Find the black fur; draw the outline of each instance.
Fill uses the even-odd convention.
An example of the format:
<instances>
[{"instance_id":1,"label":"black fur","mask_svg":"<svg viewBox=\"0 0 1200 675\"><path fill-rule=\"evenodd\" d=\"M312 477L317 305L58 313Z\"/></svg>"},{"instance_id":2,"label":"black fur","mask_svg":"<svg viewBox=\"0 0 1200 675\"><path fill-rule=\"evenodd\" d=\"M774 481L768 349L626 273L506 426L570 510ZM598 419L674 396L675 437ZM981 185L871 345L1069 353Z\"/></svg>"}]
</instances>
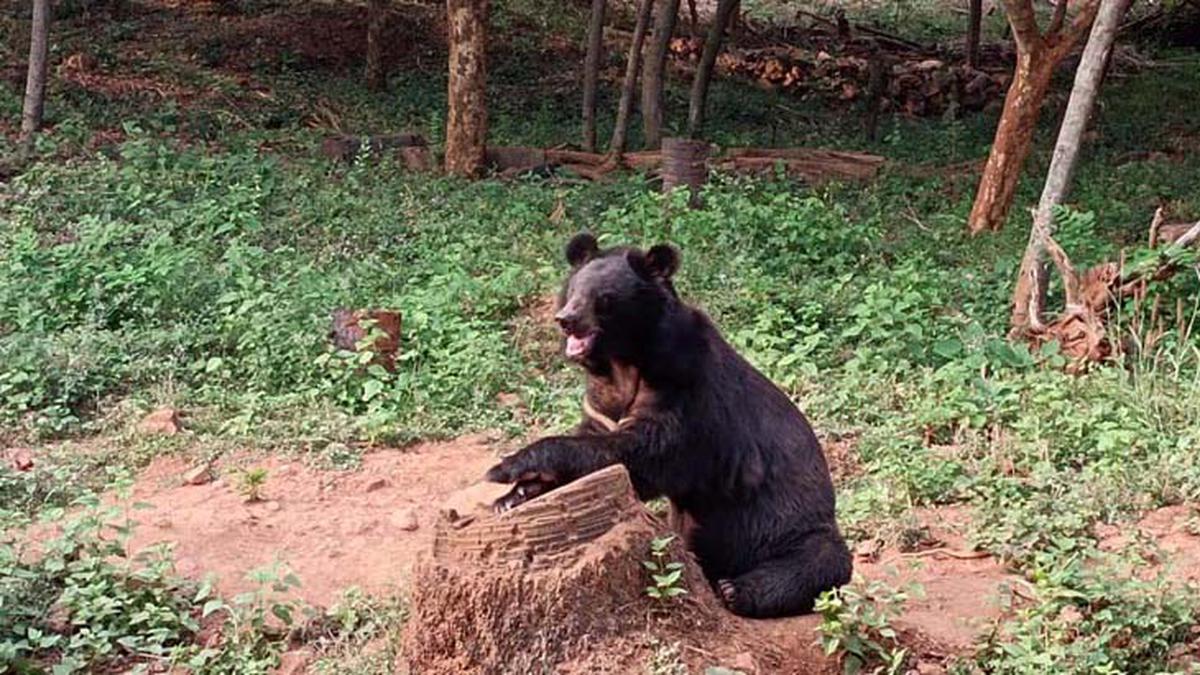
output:
<instances>
[{"instance_id":1,"label":"black fur","mask_svg":"<svg viewBox=\"0 0 1200 675\"><path fill-rule=\"evenodd\" d=\"M671 246L655 246L645 253L635 248L619 247L600 251L591 235L580 234L565 249L573 269L561 293L558 320L573 335L595 335L589 351L577 359L593 379L609 376L616 363L634 367L644 388L630 425L611 433L584 422L574 434L541 438L489 470L488 480L518 484L497 506L507 508L615 462L626 466L642 499L664 495L694 523L688 540L710 583L734 613L757 618L811 612L817 594L850 581L852 559L835 523L834 492L824 456L810 425L789 398L733 350L704 313L680 301L670 281L679 264L679 253Z\"/></svg>"}]
</instances>

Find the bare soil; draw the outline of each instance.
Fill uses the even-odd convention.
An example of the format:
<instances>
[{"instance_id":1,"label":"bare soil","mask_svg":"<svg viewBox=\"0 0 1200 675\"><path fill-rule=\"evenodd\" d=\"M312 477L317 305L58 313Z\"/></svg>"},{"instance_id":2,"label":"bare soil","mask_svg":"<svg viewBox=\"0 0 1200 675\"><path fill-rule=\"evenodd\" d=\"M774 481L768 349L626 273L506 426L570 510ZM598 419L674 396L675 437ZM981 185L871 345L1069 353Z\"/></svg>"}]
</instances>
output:
<instances>
[{"instance_id":1,"label":"bare soil","mask_svg":"<svg viewBox=\"0 0 1200 675\"><path fill-rule=\"evenodd\" d=\"M130 500L148 507L131 511L138 525L130 547L133 551L164 541L173 545L180 573L196 578L215 573L218 589L227 595L252 589L247 572L279 561L295 572L303 584L294 595L311 604L329 606L351 585L371 594L410 593L418 560L432 552L436 527L455 495L469 494L487 468L496 460L499 448L478 435L367 454L359 471L324 471L290 458L232 458L212 468L217 479L192 486L184 482L195 477L194 466L174 456L156 459L137 479ZM634 629L617 632L560 663L561 672L629 672L641 669L659 644L677 644L681 660L695 668L722 665L751 673L824 673L838 670L815 646L817 616L764 621L744 620L725 613L692 566L689 605L698 609L685 620L658 620L642 606L631 609L642 622ZM911 580L924 585L925 598L911 600L897 627L925 662L938 663L969 648L976 634L1001 616L998 599L1013 580L995 560L969 553L961 536L966 514L959 509L944 508L919 512L929 532L929 549L904 554L890 548L856 561L856 571L868 579ZM248 502L238 488L237 468L262 467L268 471L260 502ZM631 529L612 535L623 542L632 536L640 543L651 531L626 524ZM592 570L613 569L612 558L597 554L589 558ZM640 579L627 598L641 600ZM656 520L654 526L665 532L666 524ZM571 598L559 585L559 596ZM580 571L578 561L566 566Z\"/></svg>"},{"instance_id":2,"label":"bare soil","mask_svg":"<svg viewBox=\"0 0 1200 675\"><path fill-rule=\"evenodd\" d=\"M384 450L364 456L360 471L334 472L310 468L296 459L270 458L248 465L268 470L261 501L249 503L237 488L237 476L232 471L208 484L184 485L182 480L192 465L172 456L155 460L138 478L131 499L149 506L131 511L139 525L130 544L133 551L162 541L173 544L178 570L186 576L217 575L218 589L227 594L251 590L254 585L244 578L249 571L279 561L287 564L303 583L296 595L308 603L329 606L346 587L355 586L371 594L387 594L404 588L417 554L432 543L431 523L444 497L479 480L498 455L482 436L470 436L447 442L426 443L407 450ZM217 472L234 467L234 463L213 468Z\"/></svg>"}]
</instances>

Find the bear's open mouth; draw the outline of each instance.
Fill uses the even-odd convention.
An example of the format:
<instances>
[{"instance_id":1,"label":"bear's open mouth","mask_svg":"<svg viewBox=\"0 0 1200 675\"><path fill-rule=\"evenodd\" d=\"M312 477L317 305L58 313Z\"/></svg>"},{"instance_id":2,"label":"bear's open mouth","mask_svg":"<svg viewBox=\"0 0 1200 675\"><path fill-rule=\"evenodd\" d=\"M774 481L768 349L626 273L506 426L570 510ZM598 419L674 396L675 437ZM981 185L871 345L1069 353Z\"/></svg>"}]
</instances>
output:
<instances>
[{"instance_id":1,"label":"bear's open mouth","mask_svg":"<svg viewBox=\"0 0 1200 675\"><path fill-rule=\"evenodd\" d=\"M590 353L596 339L597 331L593 330L580 333L567 333L565 352L567 358L576 360L584 358Z\"/></svg>"}]
</instances>

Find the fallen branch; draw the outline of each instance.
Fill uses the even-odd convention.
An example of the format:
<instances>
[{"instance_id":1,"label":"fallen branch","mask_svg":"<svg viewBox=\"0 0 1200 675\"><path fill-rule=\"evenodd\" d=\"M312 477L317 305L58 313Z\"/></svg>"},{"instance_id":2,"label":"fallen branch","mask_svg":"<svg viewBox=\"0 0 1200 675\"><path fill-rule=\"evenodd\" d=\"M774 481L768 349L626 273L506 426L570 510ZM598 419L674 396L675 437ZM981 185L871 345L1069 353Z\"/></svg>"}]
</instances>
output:
<instances>
[{"instance_id":1,"label":"fallen branch","mask_svg":"<svg viewBox=\"0 0 1200 675\"><path fill-rule=\"evenodd\" d=\"M781 166L787 174L799 176L811 182L834 179L861 180L873 178L885 161L884 157L865 153L807 148L760 148L738 147L710 159L709 166L719 170L763 173ZM505 177L527 172L566 168L583 177L598 181L618 169L647 170L659 169L664 162L660 151L631 152L619 155L592 153L565 149L516 146L490 146L487 150L487 163Z\"/></svg>"}]
</instances>

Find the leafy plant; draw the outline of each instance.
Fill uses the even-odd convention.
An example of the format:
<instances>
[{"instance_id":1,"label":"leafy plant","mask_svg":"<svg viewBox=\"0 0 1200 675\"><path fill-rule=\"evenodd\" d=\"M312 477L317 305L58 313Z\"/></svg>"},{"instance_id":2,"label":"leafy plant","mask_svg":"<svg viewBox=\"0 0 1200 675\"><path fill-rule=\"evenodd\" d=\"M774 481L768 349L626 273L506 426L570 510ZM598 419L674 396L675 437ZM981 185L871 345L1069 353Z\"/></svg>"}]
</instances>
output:
<instances>
[{"instance_id":1,"label":"leafy plant","mask_svg":"<svg viewBox=\"0 0 1200 675\"><path fill-rule=\"evenodd\" d=\"M661 603L665 603L688 592L682 585L683 579L684 563L670 560L670 549L672 542L676 539L675 535L664 535L652 539L650 543L650 551L651 559L641 563L649 573L653 585L646 587L645 591L647 595Z\"/></svg>"},{"instance_id":2,"label":"leafy plant","mask_svg":"<svg viewBox=\"0 0 1200 675\"><path fill-rule=\"evenodd\" d=\"M261 501L263 495L262 490L266 483L269 473L267 469L262 467L249 468L238 473L238 488L240 492L248 502L256 502Z\"/></svg>"},{"instance_id":3,"label":"leafy plant","mask_svg":"<svg viewBox=\"0 0 1200 675\"><path fill-rule=\"evenodd\" d=\"M901 644L892 623L900 614L908 599L923 592L919 585L911 585L902 589L893 588L881 580L866 582L857 577L851 584L824 593L818 597L815 609L822 619L818 629L823 650L829 655L840 654L844 673L851 675L865 671L893 675L902 672L907 660L908 652Z\"/></svg>"}]
</instances>

